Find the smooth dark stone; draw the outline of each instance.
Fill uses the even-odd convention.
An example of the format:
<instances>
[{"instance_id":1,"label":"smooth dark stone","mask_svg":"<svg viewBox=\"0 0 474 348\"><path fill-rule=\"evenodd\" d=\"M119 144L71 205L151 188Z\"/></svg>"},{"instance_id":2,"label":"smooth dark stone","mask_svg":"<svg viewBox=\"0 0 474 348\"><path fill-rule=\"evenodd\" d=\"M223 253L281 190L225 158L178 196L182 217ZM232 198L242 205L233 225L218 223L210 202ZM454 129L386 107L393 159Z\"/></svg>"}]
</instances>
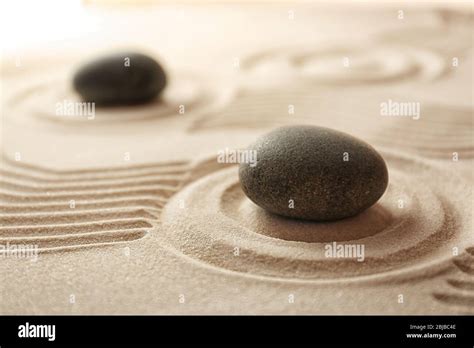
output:
<instances>
[{"instance_id":1,"label":"smooth dark stone","mask_svg":"<svg viewBox=\"0 0 474 348\"><path fill-rule=\"evenodd\" d=\"M109 55L90 61L78 69L74 76L73 83L74 89L80 94L84 101L90 102L94 102L98 105L126 105L144 103L148 102L157 97L165 87L167 79L163 68L152 58L142 54L130 52ZM126 65L129 58L129 66Z\"/></svg>"},{"instance_id":2,"label":"smooth dark stone","mask_svg":"<svg viewBox=\"0 0 474 348\"><path fill-rule=\"evenodd\" d=\"M277 129L261 137L247 149L256 151L257 164L253 167L248 163L241 163L239 169L240 183L245 194L255 203L268 211L287 217L319 221L336 220L353 216L372 206L384 193L388 184L388 171L384 160L378 152L368 144L345 133L326 128L313 126L289 126ZM295 204L291 209L291 200Z\"/></svg>"}]
</instances>

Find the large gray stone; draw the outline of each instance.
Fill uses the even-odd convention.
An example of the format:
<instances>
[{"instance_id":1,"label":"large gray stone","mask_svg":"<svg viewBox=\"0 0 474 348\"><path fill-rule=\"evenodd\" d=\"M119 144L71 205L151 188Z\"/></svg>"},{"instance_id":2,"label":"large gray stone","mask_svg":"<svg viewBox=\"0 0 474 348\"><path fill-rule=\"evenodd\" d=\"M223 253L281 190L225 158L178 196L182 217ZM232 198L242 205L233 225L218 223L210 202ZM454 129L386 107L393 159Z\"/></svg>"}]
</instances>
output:
<instances>
[{"instance_id":1,"label":"large gray stone","mask_svg":"<svg viewBox=\"0 0 474 348\"><path fill-rule=\"evenodd\" d=\"M240 183L245 194L255 203L270 212L288 217L319 221L336 220L353 216L372 206L384 193L388 184L388 171L384 160L378 152L368 144L350 135L327 128L312 126L287 126L275 130L259 138L248 150L255 150L257 155L257 165L252 167L249 163L241 163L239 170Z\"/></svg>"}]
</instances>

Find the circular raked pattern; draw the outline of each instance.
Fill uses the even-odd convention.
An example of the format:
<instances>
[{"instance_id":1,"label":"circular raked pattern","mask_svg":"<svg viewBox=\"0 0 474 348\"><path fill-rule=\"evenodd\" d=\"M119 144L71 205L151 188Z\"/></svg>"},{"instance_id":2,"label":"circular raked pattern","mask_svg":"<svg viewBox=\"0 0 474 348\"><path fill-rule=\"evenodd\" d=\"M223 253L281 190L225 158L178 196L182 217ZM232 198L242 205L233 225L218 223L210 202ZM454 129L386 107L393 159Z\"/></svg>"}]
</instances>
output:
<instances>
[{"instance_id":1,"label":"circular raked pattern","mask_svg":"<svg viewBox=\"0 0 474 348\"><path fill-rule=\"evenodd\" d=\"M377 204L355 217L334 222L322 223L288 219L268 213L251 202L242 191L238 179L238 170L236 166L214 172L191 184L174 196L164 209L162 216L164 242L181 253L210 266L251 276L307 281L320 281L379 279L418 272L440 272L440 263L448 264L454 246L460 249L470 240L472 212L465 208L463 202L471 200L469 185L456 175L439 169L425 160L382 151L389 167L390 181L387 191ZM434 184L433 177L443 182L443 186Z\"/></svg>"}]
</instances>

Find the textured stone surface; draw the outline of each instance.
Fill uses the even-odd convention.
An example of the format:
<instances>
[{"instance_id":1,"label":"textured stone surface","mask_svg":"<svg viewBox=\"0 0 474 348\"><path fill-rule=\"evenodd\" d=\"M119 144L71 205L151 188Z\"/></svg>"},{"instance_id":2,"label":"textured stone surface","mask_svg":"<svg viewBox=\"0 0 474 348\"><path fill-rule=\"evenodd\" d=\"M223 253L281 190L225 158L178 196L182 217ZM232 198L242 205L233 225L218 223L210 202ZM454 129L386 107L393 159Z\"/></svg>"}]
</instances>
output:
<instances>
[{"instance_id":1,"label":"textured stone surface","mask_svg":"<svg viewBox=\"0 0 474 348\"><path fill-rule=\"evenodd\" d=\"M257 151L257 165L253 167L245 162L240 164L239 175L242 188L246 195L255 203L268 211L288 217L320 221L335 220L356 215L374 204L383 194L388 184L388 171L384 160L376 150L366 143L350 135L327 128L311 126L287 126L275 130L261 137L247 149Z\"/></svg>"},{"instance_id":2,"label":"textured stone surface","mask_svg":"<svg viewBox=\"0 0 474 348\"><path fill-rule=\"evenodd\" d=\"M74 76L73 83L74 88L81 96L85 101L94 102L98 105L126 105L144 103L149 101L157 97L166 85L166 76L162 67L152 58L139 53L127 52L104 56L87 63L78 69Z\"/></svg>"}]
</instances>

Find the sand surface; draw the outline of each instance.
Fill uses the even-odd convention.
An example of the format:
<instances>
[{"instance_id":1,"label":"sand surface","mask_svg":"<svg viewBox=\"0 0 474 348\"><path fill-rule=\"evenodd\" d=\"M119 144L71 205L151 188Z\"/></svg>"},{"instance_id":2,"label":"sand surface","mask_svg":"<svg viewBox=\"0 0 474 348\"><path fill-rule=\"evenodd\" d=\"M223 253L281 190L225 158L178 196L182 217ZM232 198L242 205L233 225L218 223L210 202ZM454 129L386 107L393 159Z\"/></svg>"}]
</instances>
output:
<instances>
[{"instance_id":1,"label":"sand surface","mask_svg":"<svg viewBox=\"0 0 474 348\"><path fill-rule=\"evenodd\" d=\"M33 245L38 247L38 258L0 257L0 314L474 314L474 235L472 223L473 145L473 16L472 9L446 9L442 5L404 8L404 19L397 18L399 8L389 5L280 5L166 5L138 10L106 11L101 32L76 40L69 46L59 43L5 57L2 69L0 197L0 245ZM250 202L240 189L236 165L217 163L218 150L243 148L261 134L285 124L313 124L345 131L372 144L386 159L390 177L388 190L377 204L356 217L331 223L300 222L268 214ZM70 87L70 75L78 63L100 52L134 46L159 58L169 72L170 83L162 100L143 106L123 108L97 108L94 119L56 115L56 102L80 100ZM380 104L389 100L421 103L420 118L381 116ZM324 246L333 243L365 245L364 262L349 258L327 258ZM17 55L23 57L20 67L14 64ZM349 57L348 67L341 63Z\"/></svg>"}]
</instances>

